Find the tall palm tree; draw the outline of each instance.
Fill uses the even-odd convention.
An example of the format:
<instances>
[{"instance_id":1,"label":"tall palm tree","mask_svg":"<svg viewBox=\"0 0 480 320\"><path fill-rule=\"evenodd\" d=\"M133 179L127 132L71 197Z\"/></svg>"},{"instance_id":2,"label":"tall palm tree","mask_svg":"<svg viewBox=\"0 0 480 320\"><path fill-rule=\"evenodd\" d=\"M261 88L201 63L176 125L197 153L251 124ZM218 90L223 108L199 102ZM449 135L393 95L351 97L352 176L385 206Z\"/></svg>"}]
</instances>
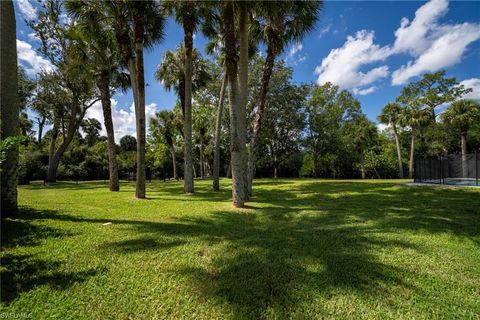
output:
<instances>
[{"instance_id":1,"label":"tall palm tree","mask_svg":"<svg viewBox=\"0 0 480 320\"><path fill-rule=\"evenodd\" d=\"M211 8L202 26L202 31L210 40L206 46L206 53L213 55L217 58L218 64L223 66L223 73L218 104L217 106L215 123L214 142L214 157L213 172L212 187L214 191L219 191L220 187L219 179L220 171L220 148L221 138L220 140L222 125L224 102L224 98L228 83L225 67L225 59L223 29L222 19L216 8Z\"/></svg>"},{"instance_id":2,"label":"tall palm tree","mask_svg":"<svg viewBox=\"0 0 480 320\"><path fill-rule=\"evenodd\" d=\"M214 156L213 179L213 191L219 191L220 187L219 179L220 171L220 137L222 124L221 123L223 115L223 109L225 92L227 84L227 78L225 73L223 77L220 93L220 97L218 103L216 115L215 125L214 144Z\"/></svg>"},{"instance_id":3,"label":"tall palm tree","mask_svg":"<svg viewBox=\"0 0 480 320\"><path fill-rule=\"evenodd\" d=\"M19 113L17 77L16 24L13 4L12 1L0 1L0 44L1 48L0 61L1 78L0 80L1 86L0 127L1 140L18 135L19 121ZM1 201L2 217L17 213L17 187L18 165L18 148L14 148L7 149L6 159L1 164Z\"/></svg>"},{"instance_id":4,"label":"tall palm tree","mask_svg":"<svg viewBox=\"0 0 480 320\"><path fill-rule=\"evenodd\" d=\"M121 87L125 88L128 76L123 73L117 46L113 32L103 24L99 23L99 15L94 13L88 12L89 8L84 6L79 2L65 2L67 12L74 16L78 22L73 29L69 32L69 36L76 41L79 55L78 59L79 67L82 68L88 67L96 79L97 87L100 93L105 126L107 134L109 165L109 187L110 191L119 191L119 185L118 166L116 157L114 132L111 107L111 87Z\"/></svg>"},{"instance_id":5,"label":"tall palm tree","mask_svg":"<svg viewBox=\"0 0 480 320\"><path fill-rule=\"evenodd\" d=\"M225 58L226 74L228 81L229 88L230 122L230 143L231 159L232 181L232 191L233 205L236 207L243 207L246 199L245 190L245 167L246 143L245 131L240 127L244 123L240 118L246 114L242 109L240 93L240 88L243 84L239 86L238 79L237 44L237 38L235 30L235 7L233 1L226 1L222 3L222 13L224 28ZM240 34L242 34L240 42L241 45L240 52L244 52L245 37L247 22L247 17L243 11L240 18Z\"/></svg>"},{"instance_id":6,"label":"tall palm tree","mask_svg":"<svg viewBox=\"0 0 480 320\"><path fill-rule=\"evenodd\" d=\"M382 110L378 118L380 122L386 125L391 125L394 134L396 145L397 154L399 170L399 178L403 178L403 163L401 150L401 146L397 127L399 123L400 117L402 111L402 107L397 103L388 103Z\"/></svg>"},{"instance_id":7,"label":"tall palm tree","mask_svg":"<svg viewBox=\"0 0 480 320\"><path fill-rule=\"evenodd\" d=\"M427 121L431 120L431 114L430 110L426 109L421 109L418 107L408 106L402 109L399 120L400 124L407 127L410 127L411 131L410 159L409 164L409 178L412 179L413 177L414 160L415 154L415 148L416 136L418 131Z\"/></svg>"},{"instance_id":8,"label":"tall palm tree","mask_svg":"<svg viewBox=\"0 0 480 320\"><path fill-rule=\"evenodd\" d=\"M447 123L460 130L461 140L462 168L463 178L468 177L467 154L467 136L470 129L474 124L478 124L480 121L480 105L477 101L468 99L464 99L453 102L441 115L442 122Z\"/></svg>"},{"instance_id":9,"label":"tall palm tree","mask_svg":"<svg viewBox=\"0 0 480 320\"><path fill-rule=\"evenodd\" d=\"M172 159L174 180L178 180L178 176L176 162L176 153L175 144L177 128L175 114L173 111L163 110L155 114L157 118L151 118L150 121L151 132L157 130L161 133L165 140L170 150L171 155Z\"/></svg>"},{"instance_id":10,"label":"tall palm tree","mask_svg":"<svg viewBox=\"0 0 480 320\"><path fill-rule=\"evenodd\" d=\"M185 163L184 178L184 193L194 193L193 172L192 137L192 98L193 54L193 35L200 21L204 7L203 4L190 1L167 0L162 3L164 8L169 14L174 14L177 22L183 27L184 33L184 43L185 47L184 64L185 81L184 112L184 128L185 150L184 159Z\"/></svg>"},{"instance_id":11,"label":"tall palm tree","mask_svg":"<svg viewBox=\"0 0 480 320\"><path fill-rule=\"evenodd\" d=\"M262 119L264 112L270 79L276 57L282 53L288 43L301 40L308 32L312 30L318 18L319 12L323 5L323 1L267 1L256 7L259 18L254 26L256 30L256 37L267 45L267 55L262 77L262 87L260 93L260 99L256 112L252 137L250 143L250 152L248 162L248 177L247 184L248 194L252 195L252 184L255 171L255 165L257 153L258 141L260 136Z\"/></svg>"},{"instance_id":12,"label":"tall palm tree","mask_svg":"<svg viewBox=\"0 0 480 320\"><path fill-rule=\"evenodd\" d=\"M122 61L128 68L134 99L135 109L137 144L137 159L136 192L135 194L137 198L146 198L146 193L145 186L146 182L145 159L146 135L145 110L145 91L144 68L144 58L143 54L144 48L152 46L163 38L163 29L165 20L156 1L151 0L145 1L135 1L131 2L110 0L102 2L81 1L83 4L91 8L90 12L100 12L103 16L100 20L112 27L122 57Z\"/></svg>"},{"instance_id":13,"label":"tall palm tree","mask_svg":"<svg viewBox=\"0 0 480 320\"><path fill-rule=\"evenodd\" d=\"M162 83L167 90L173 89L179 97L182 109L182 114L184 126L183 133L185 141L184 158L186 168L191 166L191 171L185 169L184 188L185 193L193 193L193 162L191 140L192 125L191 110L191 105L187 106L186 89L187 84L186 69L186 58L185 60L186 51L185 46L180 44L174 52L170 51L165 52L164 56L155 73L156 79ZM191 62L192 68L190 77L191 89L191 93L205 86L211 78L209 73L207 64L202 58L197 49L193 48L191 55ZM190 146L188 146L187 140L190 133ZM191 113L188 118L187 113ZM191 178L189 175L191 172ZM191 179L191 181L186 180Z\"/></svg>"}]
</instances>

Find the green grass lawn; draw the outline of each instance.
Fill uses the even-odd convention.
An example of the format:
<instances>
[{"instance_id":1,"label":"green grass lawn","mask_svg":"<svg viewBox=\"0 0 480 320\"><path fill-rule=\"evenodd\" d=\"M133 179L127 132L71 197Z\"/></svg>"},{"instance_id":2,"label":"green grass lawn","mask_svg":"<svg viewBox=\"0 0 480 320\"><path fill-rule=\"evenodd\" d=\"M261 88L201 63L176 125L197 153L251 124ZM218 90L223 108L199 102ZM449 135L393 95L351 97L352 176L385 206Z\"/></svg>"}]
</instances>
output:
<instances>
[{"instance_id":1,"label":"green grass lawn","mask_svg":"<svg viewBox=\"0 0 480 320\"><path fill-rule=\"evenodd\" d=\"M104 183L62 183L46 187L39 183L20 187L19 198L22 212L17 218L4 220L2 224L1 287L1 313L27 314L34 319L56 318L61 319L269 319L273 318L318 319L324 318L347 319L423 319L442 318L480 319L480 190L405 186L393 181L286 180L256 180L254 197L246 209L233 209L230 203L229 181L222 180L223 192L210 192L211 181L196 181L196 194L182 195L182 182L155 182L148 184L148 200L134 200L134 183L122 183L120 193L110 193Z\"/></svg>"}]
</instances>

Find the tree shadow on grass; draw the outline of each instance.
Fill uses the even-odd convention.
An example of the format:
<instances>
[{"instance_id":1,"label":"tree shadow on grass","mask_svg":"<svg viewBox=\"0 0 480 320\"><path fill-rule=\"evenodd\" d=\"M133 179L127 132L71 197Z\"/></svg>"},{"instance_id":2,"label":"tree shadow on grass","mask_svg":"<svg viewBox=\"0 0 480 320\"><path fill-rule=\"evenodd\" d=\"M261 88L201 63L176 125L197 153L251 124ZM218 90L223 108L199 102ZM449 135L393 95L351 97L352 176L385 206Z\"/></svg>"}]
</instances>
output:
<instances>
[{"instance_id":1,"label":"tree shadow on grass","mask_svg":"<svg viewBox=\"0 0 480 320\"><path fill-rule=\"evenodd\" d=\"M20 207L19 212L15 217L3 219L1 227L2 229L2 252L0 256L1 264L0 274L1 282L1 290L0 298L2 303L8 304L24 293L43 285L47 285L57 290L64 290L77 282L81 282L96 274L98 270L91 269L83 271L79 271L71 272L63 270L63 262L54 260L42 260L31 254L14 254L12 250L16 247L36 246L41 244L41 242L49 238L60 238L71 236L73 233L39 224L37 220L47 219L57 217L58 213L52 210L40 211L25 207Z\"/></svg>"},{"instance_id":2,"label":"tree shadow on grass","mask_svg":"<svg viewBox=\"0 0 480 320\"><path fill-rule=\"evenodd\" d=\"M32 246L37 245L42 241L48 238L60 238L73 235L71 233L40 224L36 224L34 220L40 220L49 217L54 217L58 215L57 211L49 210L40 211L30 208L20 206L18 214L13 217L2 219L1 224L1 240L2 250L15 247L16 246Z\"/></svg>"},{"instance_id":3,"label":"tree shadow on grass","mask_svg":"<svg viewBox=\"0 0 480 320\"><path fill-rule=\"evenodd\" d=\"M47 261L36 258L32 255L24 255L4 254L1 259L2 268L0 272L0 276L2 280L1 301L7 304L11 302L22 294L43 285L47 285L56 290L66 290L75 283L84 281L98 273L98 270L92 269L81 271L70 272L62 270L63 263L56 261Z\"/></svg>"},{"instance_id":4,"label":"tree shadow on grass","mask_svg":"<svg viewBox=\"0 0 480 320\"><path fill-rule=\"evenodd\" d=\"M200 253L188 252L196 255L197 263L179 269L182 274L190 279L190 285L207 298L228 303L235 318L299 317L308 318L313 314L303 314L305 304L316 304L316 317L330 316L316 300L343 294L347 296L354 294L365 300L376 301L387 309L392 307L389 303L398 292L421 294L422 289L411 285L412 272L392 263L386 264L376 253L379 249L385 252L403 250L424 254L425 248L410 241L386 236L386 234L413 233L420 231L430 233L448 233L477 241L480 235L480 200L477 193L464 190L433 190L383 184L347 182L307 182L300 184L275 185L267 189L268 182L255 193L255 210L232 211L216 211L205 217L182 217L173 222L148 221L121 219L92 219L51 213L44 218L75 222L99 223L110 222L130 227L139 238L107 244L103 249L125 254L167 249L192 242L205 244ZM200 189L197 195L185 197L189 201L212 199L213 195ZM159 194L178 192L178 186L169 186L166 190L160 188ZM228 190L219 197L226 200Z\"/></svg>"}]
</instances>

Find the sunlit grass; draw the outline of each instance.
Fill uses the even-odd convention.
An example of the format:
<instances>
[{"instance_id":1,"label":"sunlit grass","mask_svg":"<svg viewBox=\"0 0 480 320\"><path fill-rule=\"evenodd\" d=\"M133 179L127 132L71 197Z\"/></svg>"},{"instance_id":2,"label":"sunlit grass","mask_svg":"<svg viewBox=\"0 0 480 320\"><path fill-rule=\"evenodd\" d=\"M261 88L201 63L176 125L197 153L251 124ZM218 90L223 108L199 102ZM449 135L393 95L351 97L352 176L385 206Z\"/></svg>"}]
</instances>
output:
<instances>
[{"instance_id":1,"label":"sunlit grass","mask_svg":"<svg viewBox=\"0 0 480 320\"><path fill-rule=\"evenodd\" d=\"M2 221L1 282L2 313L30 313L32 318L123 319L186 318L191 319L260 318L355 318L362 319L465 318L477 319L480 313L480 193L478 189L452 189L404 186L395 181L366 181L300 180L258 180L255 185L256 194L246 209L236 210L230 204L229 180L222 180L223 192L210 192L211 181L197 181L195 195L182 195L182 182L154 182L148 185L148 200L134 200L134 183L122 183L121 192L112 194L102 182L84 183L63 183L45 187L40 182L21 187L18 194L23 213L18 218Z\"/></svg>"}]
</instances>

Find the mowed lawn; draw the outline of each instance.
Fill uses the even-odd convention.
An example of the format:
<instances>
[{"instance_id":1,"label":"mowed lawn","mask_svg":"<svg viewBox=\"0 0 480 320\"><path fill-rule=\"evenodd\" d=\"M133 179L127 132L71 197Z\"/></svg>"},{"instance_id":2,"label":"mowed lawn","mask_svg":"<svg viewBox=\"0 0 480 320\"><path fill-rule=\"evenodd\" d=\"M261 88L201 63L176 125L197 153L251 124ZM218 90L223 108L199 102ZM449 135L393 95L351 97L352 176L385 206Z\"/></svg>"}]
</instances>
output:
<instances>
[{"instance_id":1,"label":"mowed lawn","mask_svg":"<svg viewBox=\"0 0 480 320\"><path fill-rule=\"evenodd\" d=\"M196 194L182 195L182 182L154 182L148 184L148 200L134 200L134 183L122 183L120 193L110 193L103 182L63 183L45 187L40 182L20 187L19 196L22 213L16 218L2 221L1 283L1 313L26 314L34 319L280 319L290 318L299 319L480 319L480 190L406 186L394 181L279 180L256 180L254 197L246 209L233 209L230 203L230 180L221 180L223 191L216 193L210 191L211 181L195 181Z\"/></svg>"}]
</instances>

